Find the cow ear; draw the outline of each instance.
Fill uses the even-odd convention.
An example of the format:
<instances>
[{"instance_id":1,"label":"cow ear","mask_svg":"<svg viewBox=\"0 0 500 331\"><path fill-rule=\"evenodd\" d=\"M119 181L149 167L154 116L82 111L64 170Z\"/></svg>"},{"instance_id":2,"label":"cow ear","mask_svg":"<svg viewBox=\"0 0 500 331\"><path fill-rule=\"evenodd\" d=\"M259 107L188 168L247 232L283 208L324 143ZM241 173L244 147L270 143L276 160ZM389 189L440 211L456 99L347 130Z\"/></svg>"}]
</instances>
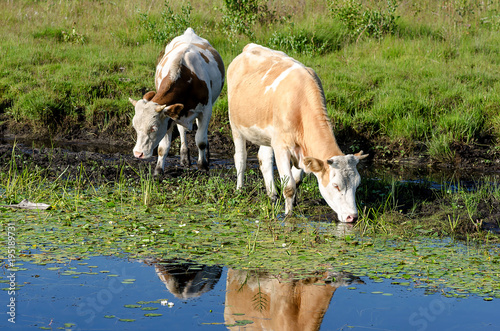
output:
<instances>
[{"instance_id":1,"label":"cow ear","mask_svg":"<svg viewBox=\"0 0 500 331\"><path fill-rule=\"evenodd\" d=\"M133 98L129 98L129 102L135 107L137 103L137 101L132 99Z\"/></svg>"},{"instance_id":2,"label":"cow ear","mask_svg":"<svg viewBox=\"0 0 500 331\"><path fill-rule=\"evenodd\" d=\"M321 172L324 170L324 166L325 166L323 161L312 157L306 157L304 158L305 172L308 173L312 172L315 173Z\"/></svg>"},{"instance_id":3,"label":"cow ear","mask_svg":"<svg viewBox=\"0 0 500 331\"><path fill-rule=\"evenodd\" d=\"M163 110L163 113L167 116L173 119L173 120L177 120L179 117L181 111L183 110L184 106L183 104L174 104L167 107Z\"/></svg>"},{"instance_id":4,"label":"cow ear","mask_svg":"<svg viewBox=\"0 0 500 331\"><path fill-rule=\"evenodd\" d=\"M368 154L363 154L363 153L362 149L361 151L353 155L357 157L357 159L361 160L364 159L370 155Z\"/></svg>"},{"instance_id":5,"label":"cow ear","mask_svg":"<svg viewBox=\"0 0 500 331\"><path fill-rule=\"evenodd\" d=\"M152 91L150 91L145 94L144 93L143 99L147 101L147 102L151 101L156 94L156 92Z\"/></svg>"}]
</instances>

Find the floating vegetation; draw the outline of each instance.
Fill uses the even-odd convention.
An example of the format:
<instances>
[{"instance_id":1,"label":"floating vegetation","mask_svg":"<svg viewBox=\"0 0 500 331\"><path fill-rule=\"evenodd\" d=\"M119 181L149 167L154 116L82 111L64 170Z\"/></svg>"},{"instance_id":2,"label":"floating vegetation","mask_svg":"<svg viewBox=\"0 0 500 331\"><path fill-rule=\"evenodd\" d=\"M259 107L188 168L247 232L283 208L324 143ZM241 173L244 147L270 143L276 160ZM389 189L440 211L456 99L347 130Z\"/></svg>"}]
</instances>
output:
<instances>
[{"instance_id":1,"label":"floating vegetation","mask_svg":"<svg viewBox=\"0 0 500 331\"><path fill-rule=\"evenodd\" d=\"M117 273L103 270L85 260L98 255L124 257L131 259L184 259L207 265L223 265L231 268L261 270L290 279L302 279L322 271L348 272L359 277L367 277L376 282L391 282L396 285L417 287L451 296L479 295L490 298L500 298L500 246L483 241L480 245L474 242L432 238L418 233L403 239L394 235L367 235L350 225L311 220L302 216L281 219L273 216L273 207L264 203L255 204L255 193L249 193L251 197L239 192L242 203L236 204L232 193L219 178L184 178L184 188L174 187L184 192L156 191L160 186L152 182L150 186L155 188L150 197L156 203L145 205L138 187L120 182L112 185L82 187L80 183L64 182L52 185L47 193L52 207L48 210L24 210L5 208L0 210L0 225L14 224L16 233L16 262L27 261L43 266L64 276L81 277L103 274L107 277L119 277ZM195 185L202 185L212 197L195 202L178 199L193 190ZM7 243L0 246L0 258L7 261ZM134 284L135 278L119 279L124 284ZM10 270L23 270L21 264L15 264ZM6 240L6 233L1 233L0 242ZM5 232L7 226L2 226L0 231Z\"/></svg>"},{"instance_id":2,"label":"floating vegetation","mask_svg":"<svg viewBox=\"0 0 500 331\"><path fill-rule=\"evenodd\" d=\"M133 284L135 281L135 279L125 279L121 282L124 284Z\"/></svg>"},{"instance_id":3,"label":"floating vegetation","mask_svg":"<svg viewBox=\"0 0 500 331\"><path fill-rule=\"evenodd\" d=\"M123 306L126 308L139 308L143 307L140 305L132 304L128 304Z\"/></svg>"},{"instance_id":4,"label":"floating vegetation","mask_svg":"<svg viewBox=\"0 0 500 331\"><path fill-rule=\"evenodd\" d=\"M233 268L258 269L277 274L290 274L294 278L308 277L312 273L326 269L349 272L355 275L368 277L376 282L389 281L396 285L422 287L432 291L450 295L486 295L491 298L500 298L500 248L496 245L484 244L480 246L451 240L444 241L424 238L408 240L364 237L350 233L339 237L335 235L336 223L309 222L305 219L294 219L292 224L278 224L273 220L262 219L258 224L232 214L224 216L214 216L208 209L171 208L168 214L161 208L150 207L146 209L131 205L122 205L121 209L107 209L91 202L86 208L80 207L79 217L73 220L72 226L65 226L60 210L29 212L23 212L22 217L17 210L6 210L2 212L5 220L19 219L17 223L19 259L39 263L66 263L97 255L111 255L122 256L125 251L129 258L143 258L176 259L180 257L208 265L225 265ZM60 264L46 269L69 276L95 275L99 272L75 270ZM96 269L85 262L77 262L77 266ZM135 279L127 278L120 281L125 284L133 284ZM118 275L105 272L106 277L117 277ZM93 201L99 197L88 196L86 200ZM7 257L2 250L2 258ZM116 213L122 216L117 220ZM180 223L187 226L179 227ZM31 249L36 244L37 249Z\"/></svg>"}]
</instances>

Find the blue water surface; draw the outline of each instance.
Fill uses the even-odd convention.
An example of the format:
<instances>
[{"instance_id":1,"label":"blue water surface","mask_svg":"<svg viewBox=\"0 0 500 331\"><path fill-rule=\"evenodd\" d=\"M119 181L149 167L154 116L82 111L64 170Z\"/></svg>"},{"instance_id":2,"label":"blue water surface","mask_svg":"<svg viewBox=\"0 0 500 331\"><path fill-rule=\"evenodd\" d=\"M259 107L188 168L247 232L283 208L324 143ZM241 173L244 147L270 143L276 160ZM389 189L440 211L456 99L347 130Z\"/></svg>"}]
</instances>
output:
<instances>
[{"instance_id":1,"label":"blue water surface","mask_svg":"<svg viewBox=\"0 0 500 331\"><path fill-rule=\"evenodd\" d=\"M326 330L500 330L500 300L485 301L482 297L449 298L437 293L426 293L425 289L391 284L392 279L379 283L364 277L336 277L343 280L335 283L324 280L323 274L312 280L302 280L296 283L281 279L272 275L251 275L224 267L212 266L202 266L187 262L127 260L123 258L99 256L66 264L54 264L40 265L24 262L20 270L14 272L17 284L21 286L14 295L7 290L0 291L0 297L4 312L0 322L0 328L24 330L28 329L105 330L235 330L268 328L278 330L299 330L306 328ZM2 288L9 289L9 283L5 283L11 273L8 269L2 269ZM8 304L13 296L15 301L15 320L10 317ZM261 297L261 307L256 307L256 295ZM124 306L140 303L141 308L128 308ZM158 317L145 317L149 313L163 314ZM84 273L76 275L65 275L67 271ZM146 311L143 307L152 307L158 310ZM61 267L57 271L46 268ZM119 320L132 319L133 323ZM234 321L242 321L239 326Z\"/></svg>"}]
</instances>

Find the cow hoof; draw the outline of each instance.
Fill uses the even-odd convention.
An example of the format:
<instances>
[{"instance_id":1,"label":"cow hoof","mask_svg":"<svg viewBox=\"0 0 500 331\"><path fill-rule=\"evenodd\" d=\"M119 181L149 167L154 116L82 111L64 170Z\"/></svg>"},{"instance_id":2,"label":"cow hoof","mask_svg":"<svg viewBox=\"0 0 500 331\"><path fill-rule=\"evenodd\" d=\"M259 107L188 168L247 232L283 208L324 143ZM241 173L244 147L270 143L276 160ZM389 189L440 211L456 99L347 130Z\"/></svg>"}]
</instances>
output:
<instances>
[{"instance_id":1,"label":"cow hoof","mask_svg":"<svg viewBox=\"0 0 500 331\"><path fill-rule=\"evenodd\" d=\"M162 176L164 173L163 169L159 168L155 168L154 175L155 177Z\"/></svg>"},{"instance_id":2,"label":"cow hoof","mask_svg":"<svg viewBox=\"0 0 500 331\"><path fill-rule=\"evenodd\" d=\"M182 167L184 167L189 168L191 164L191 161L189 156L186 152L186 155L181 155L180 163Z\"/></svg>"},{"instance_id":3,"label":"cow hoof","mask_svg":"<svg viewBox=\"0 0 500 331\"><path fill-rule=\"evenodd\" d=\"M208 162L205 161L201 163L198 163L198 169L200 170L207 171L208 173L209 169L209 165Z\"/></svg>"}]
</instances>

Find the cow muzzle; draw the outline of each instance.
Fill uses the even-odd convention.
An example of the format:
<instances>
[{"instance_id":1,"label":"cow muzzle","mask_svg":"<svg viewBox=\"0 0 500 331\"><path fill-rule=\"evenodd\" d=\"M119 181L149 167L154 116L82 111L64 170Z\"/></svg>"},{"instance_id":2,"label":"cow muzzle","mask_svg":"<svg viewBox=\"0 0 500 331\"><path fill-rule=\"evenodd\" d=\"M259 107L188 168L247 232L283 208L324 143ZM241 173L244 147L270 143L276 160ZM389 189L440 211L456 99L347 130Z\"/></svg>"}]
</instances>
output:
<instances>
[{"instance_id":1,"label":"cow muzzle","mask_svg":"<svg viewBox=\"0 0 500 331\"><path fill-rule=\"evenodd\" d=\"M358 219L358 215L354 214L350 214L352 215L348 215L345 220L346 223L353 223L357 221Z\"/></svg>"},{"instance_id":2,"label":"cow muzzle","mask_svg":"<svg viewBox=\"0 0 500 331\"><path fill-rule=\"evenodd\" d=\"M134 151L134 155L136 158L140 158L140 159L144 158L144 154L145 153L141 152Z\"/></svg>"}]
</instances>

